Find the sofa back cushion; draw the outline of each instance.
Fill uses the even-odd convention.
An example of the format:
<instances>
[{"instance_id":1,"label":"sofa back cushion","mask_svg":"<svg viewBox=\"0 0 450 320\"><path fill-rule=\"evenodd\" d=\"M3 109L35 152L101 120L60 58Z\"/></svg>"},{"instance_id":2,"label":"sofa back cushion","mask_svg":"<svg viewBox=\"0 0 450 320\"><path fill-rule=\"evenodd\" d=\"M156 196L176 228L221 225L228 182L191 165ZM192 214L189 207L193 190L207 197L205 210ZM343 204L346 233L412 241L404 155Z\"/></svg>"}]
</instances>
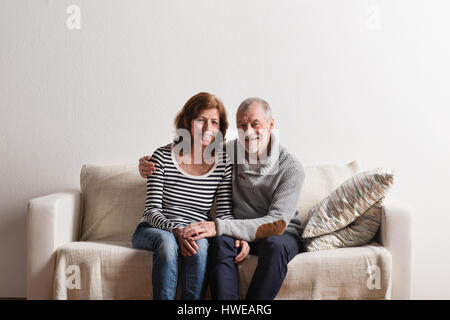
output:
<instances>
[{"instance_id":1,"label":"sofa back cushion","mask_svg":"<svg viewBox=\"0 0 450 320\"><path fill-rule=\"evenodd\" d=\"M109 166L83 165L81 172L80 181L82 195L83 217L82 222L81 241L111 240L112 241L130 241L133 233L137 224L143 215L145 205L146 189L146 180L140 177L136 163L133 165L117 165Z\"/></svg>"},{"instance_id":2,"label":"sofa back cushion","mask_svg":"<svg viewBox=\"0 0 450 320\"><path fill-rule=\"evenodd\" d=\"M308 212L315 205L325 199L325 198L345 181L355 175L360 171L360 166L356 160L345 165L329 165L305 166L305 177L304 184L301 191L298 206L298 216L304 228L308 220Z\"/></svg>"},{"instance_id":3,"label":"sofa back cushion","mask_svg":"<svg viewBox=\"0 0 450 320\"><path fill-rule=\"evenodd\" d=\"M140 177L136 164L123 165L102 166L94 165L83 165L81 172L80 181L82 195L83 213L81 241L130 241L136 226L143 215L145 206L146 188L146 180ZM359 172L359 164L355 161L343 165L305 166L306 175L298 206L299 217L304 227L308 219L308 212L313 206L321 201L346 180Z\"/></svg>"}]
</instances>

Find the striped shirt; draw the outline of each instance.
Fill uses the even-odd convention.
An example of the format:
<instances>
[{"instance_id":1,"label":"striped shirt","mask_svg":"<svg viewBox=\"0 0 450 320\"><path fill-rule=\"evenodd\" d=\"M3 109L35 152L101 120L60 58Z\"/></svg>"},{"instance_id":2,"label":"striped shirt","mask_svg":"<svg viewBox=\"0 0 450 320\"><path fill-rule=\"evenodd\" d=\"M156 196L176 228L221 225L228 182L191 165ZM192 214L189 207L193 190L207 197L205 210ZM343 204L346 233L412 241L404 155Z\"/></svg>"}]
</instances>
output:
<instances>
[{"instance_id":1,"label":"striped shirt","mask_svg":"<svg viewBox=\"0 0 450 320\"><path fill-rule=\"evenodd\" d=\"M210 212L215 199L217 204L216 217L223 219L232 219L232 164L227 157L227 153L221 150L216 153L216 162L209 172L201 176L192 176L182 170L175 159L172 143L157 149L151 157L156 166L156 171L147 178L147 188L145 208L143 217L140 222L148 222L150 226L171 232L175 228L182 227L193 222L211 220Z\"/></svg>"}]
</instances>

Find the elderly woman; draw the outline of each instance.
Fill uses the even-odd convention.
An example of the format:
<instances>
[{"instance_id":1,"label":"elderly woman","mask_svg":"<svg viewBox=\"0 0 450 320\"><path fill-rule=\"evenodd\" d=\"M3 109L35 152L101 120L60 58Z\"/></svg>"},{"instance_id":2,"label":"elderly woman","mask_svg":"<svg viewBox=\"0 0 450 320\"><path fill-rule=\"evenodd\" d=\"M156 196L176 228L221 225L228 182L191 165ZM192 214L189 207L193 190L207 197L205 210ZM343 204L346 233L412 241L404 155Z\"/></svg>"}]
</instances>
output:
<instances>
[{"instance_id":1,"label":"elderly woman","mask_svg":"<svg viewBox=\"0 0 450 320\"><path fill-rule=\"evenodd\" d=\"M180 277L181 299L202 299L205 290L208 240L204 239L195 242L181 237L180 232L187 224L211 219L210 212L215 198L217 202L216 216L225 219L232 218L232 192L231 188L232 168L231 164L227 159L221 142L226 133L228 123L225 109L221 101L212 94L202 92L190 98L175 118L176 131L184 130L183 138L159 148L152 154L152 160L156 165L156 171L147 178L147 194L144 214L132 238L133 248L153 251L153 267L152 278L154 299L175 300L178 281Z\"/></svg>"}]
</instances>

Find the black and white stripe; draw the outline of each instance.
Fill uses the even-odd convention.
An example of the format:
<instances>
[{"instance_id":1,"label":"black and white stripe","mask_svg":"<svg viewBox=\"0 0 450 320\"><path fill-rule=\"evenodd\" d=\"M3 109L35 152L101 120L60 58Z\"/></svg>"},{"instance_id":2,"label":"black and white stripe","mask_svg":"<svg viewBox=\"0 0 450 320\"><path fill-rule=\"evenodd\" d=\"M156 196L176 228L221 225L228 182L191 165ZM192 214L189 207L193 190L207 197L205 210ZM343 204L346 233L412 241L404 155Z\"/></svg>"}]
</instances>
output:
<instances>
[{"instance_id":1,"label":"black and white stripe","mask_svg":"<svg viewBox=\"0 0 450 320\"><path fill-rule=\"evenodd\" d=\"M173 145L169 144L157 149L151 157L156 166L156 170L147 180L147 194L144 215L140 222L147 221L150 226L172 232L173 228L181 227L193 222L211 220L210 213L215 197L217 202L216 217L223 219L232 219L232 165L224 151L217 152L215 167L208 174L201 176L189 176L182 173L174 162L172 151Z\"/></svg>"}]
</instances>

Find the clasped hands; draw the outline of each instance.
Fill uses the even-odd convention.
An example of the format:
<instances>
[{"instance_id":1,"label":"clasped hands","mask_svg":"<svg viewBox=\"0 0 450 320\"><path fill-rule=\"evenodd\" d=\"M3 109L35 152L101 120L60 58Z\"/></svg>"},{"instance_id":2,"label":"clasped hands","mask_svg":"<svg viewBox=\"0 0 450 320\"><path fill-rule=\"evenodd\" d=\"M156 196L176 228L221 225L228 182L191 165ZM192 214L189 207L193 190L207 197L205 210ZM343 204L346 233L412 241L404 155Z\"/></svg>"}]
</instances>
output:
<instances>
[{"instance_id":1,"label":"clasped hands","mask_svg":"<svg viewBox=\"0 0 450 320\"><path fill-rule=\"evenodd\" d=\"M189 224L185 227L176 228L172 231L176 237L178 242L181 253L184 257L189 257L196 254L199 248L195 242L199 240L205 238L213 237L217 235L216 226L215 221L202 221ZM238 264L244 261L248 256L250 249L248 242L244 240L235 239L235 247L237 248L241 247L240 251L235 258L235 263Z\"/></svg>"}]
</instances>

